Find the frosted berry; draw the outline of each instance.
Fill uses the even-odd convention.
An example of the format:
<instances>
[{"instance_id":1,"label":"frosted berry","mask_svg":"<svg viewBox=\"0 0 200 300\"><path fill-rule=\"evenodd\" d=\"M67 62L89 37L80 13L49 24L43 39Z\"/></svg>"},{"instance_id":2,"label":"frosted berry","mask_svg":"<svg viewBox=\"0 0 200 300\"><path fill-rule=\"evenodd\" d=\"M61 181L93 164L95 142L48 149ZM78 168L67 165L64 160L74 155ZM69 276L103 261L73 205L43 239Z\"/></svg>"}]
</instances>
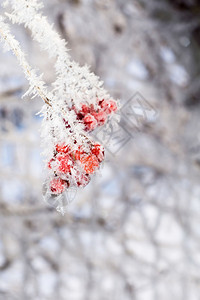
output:
<instances>
[{"instance_id":1,"label":"frosted berry","mask_svg":"<svg viewBox=\"0 0 200 300\"><path fill-rule=\"evenodd\" d=\"M86 148L84 145L77 146L72 152L71 146L65 144L64 142L56 144L53 157L48 163L48 166L52 171L55 177L49 184L49 188L52 194L58 195L64 192L66 188L74 185L80 187L85 187L90 181L90 174L92 174L98 169L100 164L104 158L104 148L98 143L93 143L89 140ZM88 114L84 117L93 118L94 120L94 116ZM78 141L74 140L74 147L77 142ZM105 112L102 113L106 116ZM95 120L96 124L98 122ZM95 114L99 114L99 112Z\"/></svg>"},{"instance_id":2,"label":"frosted berry","mask_svg":"<svg viewBox=\"0 0 200 300\"><path fill-rule=\"evenodd\" d=\"M56 195L60 194L64 192L67 186L67 183L63 180L59 178L54 178L50 183L50 187L51 193Z\"/></svg>"},{"instance_id":3,"label":"frosted berry","mask_svg":"<svg viewBox=\"0 0 200 300\"><path fill-rule=\"evenodd\" d=\"M106 100L108 101L102 100L104 101L100 101L100 105L102 109L107 113L105 114L111 114L111 113L116 111L117 109L117 105L115 101L113 100Z\"/></svg>"},{"instance_id":4,"label":"frosted berry","mask_svg":"<svg viewBox=\"0 0 200 300\"><path fill-rule=\"evenodd\" d=\"M91 153L94 154L97 158L99 162L102 162L104 158L104 149L100 144L96 143L92 148Z\"/></svg>"},{"instance_id":5,"label":"frosted berry","mask_svg":"<svg viewBox=\"0 0 200 300\"><path fill-rule=\"evenodd\" d=\"M74 160L80 160L81 156L85 153L84 152L81 148L81 146L79 146L78 149L73 152L70 153L71 158Z\"/></svg>"},{"instance_id":6,"label":"frosted berry","mask_svg":"<svg viewBox=\"0 0 200 300\"><path fill-rule=\"evenodd\" d=\"M107 117L106 113L104 111L100 111L97 113L98 112L93 113L93 115L97 121L98 125L104 125L106 121Z\"/></svg>"},{"instance_id":7,"label":"frosted berry","mask_svg":"<svg viewBox=\"0 0 200 300\"><path fill-rule=\"evenodd\" d=\"M56 161L58 164L58 171L61 173L65 174L69 172L70 172L71 167L71 163L70 156L66 154L58 154L57 158L56 156Z\"/></svg>"},{"instance_id":8,"label":"frosted berry","mask_svg":"<svg viewBox=\"0 0 200 300\"><path fill-rule=\"evenodd\" d=\"M93 115L89 114L87 114L83 119L83 121L85 125L85 129L89 131L91 131L95 129L97 125L97 121Z\"/></svg>"},{"instance_id":9,"label":"frosted berry","mask_svg":"<svg viewBox=\"0 0 200 300\"><path fill-rule=\"evenodd\" d=\"M99 167L99 163L95 155L91 154L93 155L85 156L81 157L80 161L83 166L84 170L85 170L86 174L90 174L94 173L97 168Z\"/></svg>"},{"instance_id":10,"label":"frosted berry","mask_svg":"<svg viewBox=\"0 0 200 300\"><path fill-rule=\"evenodd\" d=\"M118 108L117 105L116 101L112 100L109 100L110 106L110 112L116 112Z\"/></svg>"}]
</instances>

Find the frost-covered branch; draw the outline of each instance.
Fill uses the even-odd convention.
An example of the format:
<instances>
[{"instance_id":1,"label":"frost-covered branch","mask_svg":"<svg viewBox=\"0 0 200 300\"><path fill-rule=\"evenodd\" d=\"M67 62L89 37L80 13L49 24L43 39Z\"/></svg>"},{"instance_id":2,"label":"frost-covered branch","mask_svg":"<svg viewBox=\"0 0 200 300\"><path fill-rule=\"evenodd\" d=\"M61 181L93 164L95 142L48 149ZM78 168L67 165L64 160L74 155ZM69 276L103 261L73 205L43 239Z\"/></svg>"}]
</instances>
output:
<instances>
[{"instance_id":1,"label":"frost-covered branch","mask_svg":"<svg viewBox=\"0 0 200 300\"><path fill-rule=\"evenodd\" d=\"M110 96L102 87L103 82L99 81L99 78L89 71L88 66L81 67L75 62L71 60L66 47L66 43L53 28L53 26L49 24L46 17L42 15L39 11L42 7L38 0L31 1L23 0L8 0L5 4L6 7L10 3L13 11L9 14L6 14L13 23L23 24L31 30L34 39L40 43L42 49L47 51L50 57L56 58L55 66L57 78L53 85L56 92L59 97L59 101L64 101L67 97L69 103L72 98L74 104L80 109L80 102L83 102L92 104L96 107L97 103L96 98L108 100L112 98Z\"/></svg>"},{"instance_id":2,"label":"frost-covered branch","mask_svg":"<svg viewBox=\"0 0 200 300\"><path fill-rule=\"evenodd\" d=\"M2 36L17 57L30 84L30 88L28 93L39 94L48 105L43 107L41 111L43 118L41 133L42 141L44 149L43 153L46 159L47 178L44 192L46 201L55 203L58 210L63 213L64 211L64 202L63 194L69 188L86 186L90 181L92 174L96 172L100 167L101 162L104 160L104 150L102 146L91 139L89 133L99 126L104 125L107 120L117 109L117 104L102 87L102 83L97 76L90 72L88 66L80 67L76 62L72 61L68 53L65 42L47 21L47 19L38 11L42 6L38 0L33 0L29 1L25 0L8 0L3 4L6 8L11 4L12 10L10 14L4 13L13 23L22 24L31 30L33 39L39 42L42 50L46 50L50 57L55 58L56 81L51 86L52 92L47 95L47 91L41 76L37 77L35 71L30 68L21 49L19 44L10 33L8 28L3 21L0 25L2 32Z\"/></svg>"},{"instance_id":3,"label":"frost-covered branch","mask_svg":"<svg viewBox=\"0 0 200 300\"><path fill-rule=\"evenodd\" d=\"M42 75L38 76L36 75L36 71L32 69L26 60L25 55L20 46L18 41L15 38L10 32L9 26L5 23L3 18L1 16L0 18L0 32L1 40L3 40L5 45L5 49L7 50L11 50L14 54L18 60L20 65L22 68L24 72L25 76L29 82L30 86L29 91L25 94L33 94L34 96L38 95L43 99L46 104L51 105L49 101L50 101L47 95L47 90L45 86L45 84L42 79Z\"/></svg>"}]
</instances>

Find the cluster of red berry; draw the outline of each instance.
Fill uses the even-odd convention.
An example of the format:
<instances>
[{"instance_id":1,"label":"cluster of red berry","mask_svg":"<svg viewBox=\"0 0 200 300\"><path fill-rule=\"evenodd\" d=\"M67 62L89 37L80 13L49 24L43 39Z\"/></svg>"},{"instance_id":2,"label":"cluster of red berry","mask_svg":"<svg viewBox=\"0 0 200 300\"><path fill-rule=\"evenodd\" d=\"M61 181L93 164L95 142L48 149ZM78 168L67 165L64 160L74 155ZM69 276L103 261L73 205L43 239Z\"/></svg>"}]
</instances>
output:
<instances>
[{"instance_id":1,"label":"cluster of red berry","mask_svg":"<svg viewBox=\"0 0 200 300\"><path fill-rule=\"evenodd\" d=\"M98 126L104 125L109 115L117 110L117 105L115 101L113 100L102 100L98 102L98 108L94 110L94 105L92 104L89 106L85 105L87 104L82 104L81 108L78 112L75 106L73 106L74 111L76 112L77 118L79 120L83 122L85 126L85 130L87 131L91 131L95 129Z\"/></svg>"},{"instance_id":2,"label":"cluster of red berry","mask_svg":"<svg viewBox=\"0 0 200 300\"><path fill-rule=\"evenodd\" d=\"M65 189L71 186L75 186L82 187L86 186L90 180L90 175L94 173L99 167L99 164L103 161L104 157L104 148L100 144L96 143L95 144L91 144L89 153L82 150L80 146L78 150L72 151L67 145L56 145L56 149L54 155L54 157L50 160L48 164L48 168L52 170L54 174L54 178L50 181L50 189L51 193L57 195L65 191Z\"/></svg>"},{"instance_id":3,"label":"cluster of red berry","mask_svg":"<svg viewBox=\"0 0 200 300\"><path fill-rule=\"evenodd\" d=\"M104 148L98 143L94 143L88 142L88 146L89 150L84 150L81 146L75 150L71 149L68 145L62 144L58 144L56 145L53 157L48 163L48 167L53 173L53 178L50 182L50 193L54 195L58 195L64 192L68 188L72 186L84 187L89 183L91 174L92 174L98 169L100 164L104 158ZM84 123L86 131L90 131L94 130L98 126L103 125L106 121L109 115L117 110L117 105L115 101L111 100L102 100L98 102L98 108L94 110L94 105L90 105L82 104L80 110L77 110L75 106L72 107L76 114L78 120ZM66 120L64 120L66 128L70 128L70 126Z\"/></svg>"}]
</instances>

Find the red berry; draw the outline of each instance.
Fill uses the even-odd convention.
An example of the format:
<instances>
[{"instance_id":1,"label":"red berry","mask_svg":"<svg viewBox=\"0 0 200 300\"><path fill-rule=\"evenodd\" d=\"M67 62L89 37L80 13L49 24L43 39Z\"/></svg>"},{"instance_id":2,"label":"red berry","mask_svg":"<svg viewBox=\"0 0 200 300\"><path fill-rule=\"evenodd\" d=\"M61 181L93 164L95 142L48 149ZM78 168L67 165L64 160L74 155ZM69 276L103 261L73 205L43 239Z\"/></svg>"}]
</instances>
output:
<instances>
[{"instance_id":1,"label":"red berry","mask_svg":"<svg viewBox=\"0 0 200 300\"><path fill-rule=\"evenodd\" d=\"M94 154L97 158L99 162L102 162L104 158L104 149L100 144L96 143L92 148L91 153Z\"/></svg>"},{"instance_id":2,"label":"red berry","mask_svg":"<svg viewBox=\"0 0 200 300\"><path fill-rule=\"evenodd\" d=\"M85 125L86 130L91 131L95 129L97 125L97 121L93 115L89 114L88 114L84 117L83 121Z\"/></svg>"},{"instance_id":3,"label":"red berry","mask_svg":"<svg viewBox=\"0 0 200 300\"><path fill-rule=\"evenodd\" d=\"M58 171L64 174L68 173L69 172L70 172L71 167L71 163L70 156L65 154L58 154L58 157L57 155L56 159L58 163Z\"/></svg>"},{"instance_id":4,"label":"red berry","mask_svg":"<svg viewBox=\"0 0 200 300\"><path fill-rule=\"evenodd\" d=\"M116 101L112 100L107 101L109 102L110 110L110 112L116 112L118 108L117 105Z\"/></svg>"},{"instance_id":5,"label":"red berry","mask_svg":"<svg viewBox=\"0 0 200 300\"><path fill-rule=\"evenodd\" d=\"M80 160L81 156L85 153L84 152L81 148L81 146L79 146L78 149L73 152L70 153L71 158L74 160Z\"/></svg>"},{"instance_id":6,"label":"red berry","mask_svg":"<svg viewBox=\"0 0 200 300\"><path fill-rule=\"evenodd\" d=\"M75 161L76 160L80 160L80 159L84 152L80 150L76 150L74 154Z\"/></svg>"},{"instance_id":7,"label":"red berry","mask_svg":"<svg viewBox=\"0 0 200 300\"><path fill-rule=\"evenodd\" d=\"M96 112L92 114L94 116L98 123L98 125L103 125L105 122L107 118L107 116L105 112L103 111L99 111L98 113Z\"/></svg>"},{"instance_id":8,"label":"red berry","mask_svg":"<svg viewBox=\"0 0 200 300\"><path fill-rule=\"evenodd\" d=\"M56 195L59 194L63 193L67 186L67 183L63 180L59 178L54 178L50 183L50 187L51 193Z\"/></svg>"},{"instance_id":9,"label":"red berry","mask_svg":"<svg viewBox=\"0 0 200 300\"><path fill-rule=\"evenodd\" d=\"M113 100L104 100L102 101L101 101L100 105L103 110L108 114L109 114L116 111L117 109L117 105L115 101Z\"/></svg>"},{"instance_id":10,"label":"red berry","mask_svg":"<svg viewBox=\"0 0 200 300\"><path fill-rule=\"evenodd\" d=\"M95 155L91 154L93 155L85 156L81 157L80 161L83 166L86 173L86 174L90 174L94 173L95 170L99 167L99 163Z\"/></svg>"}]
</instances>

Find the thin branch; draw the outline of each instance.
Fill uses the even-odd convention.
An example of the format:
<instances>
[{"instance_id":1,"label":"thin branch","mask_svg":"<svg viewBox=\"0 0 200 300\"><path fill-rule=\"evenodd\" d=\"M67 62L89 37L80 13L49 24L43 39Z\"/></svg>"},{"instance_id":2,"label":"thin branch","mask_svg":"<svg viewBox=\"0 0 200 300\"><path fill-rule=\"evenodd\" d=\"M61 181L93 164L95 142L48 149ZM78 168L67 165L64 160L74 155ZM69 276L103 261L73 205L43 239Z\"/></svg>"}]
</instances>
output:
<instances>
[{"instance_id":1,"label":"thin branch","mask_svg":"<svg viewBox=\"0 0 200 300\"><path fill-rule=\"evenodd\" d=\"M50 99L45 95L45 91L42 91L44 85L45 85L43 81L41 81L41 79L36 76L35 72L31 68L25 58L25 55L21 49L19 44L17 40L10 34L8 25L4 23L2 19L0 19L0 34L5 43L11 50L18 60L24 72L27 79L37 95L39 95L42 99L47 105L52 106L50 102ZM38 80L38 84L34 84L33 82L37 82Z\"/></svg>"}]
</instances>

